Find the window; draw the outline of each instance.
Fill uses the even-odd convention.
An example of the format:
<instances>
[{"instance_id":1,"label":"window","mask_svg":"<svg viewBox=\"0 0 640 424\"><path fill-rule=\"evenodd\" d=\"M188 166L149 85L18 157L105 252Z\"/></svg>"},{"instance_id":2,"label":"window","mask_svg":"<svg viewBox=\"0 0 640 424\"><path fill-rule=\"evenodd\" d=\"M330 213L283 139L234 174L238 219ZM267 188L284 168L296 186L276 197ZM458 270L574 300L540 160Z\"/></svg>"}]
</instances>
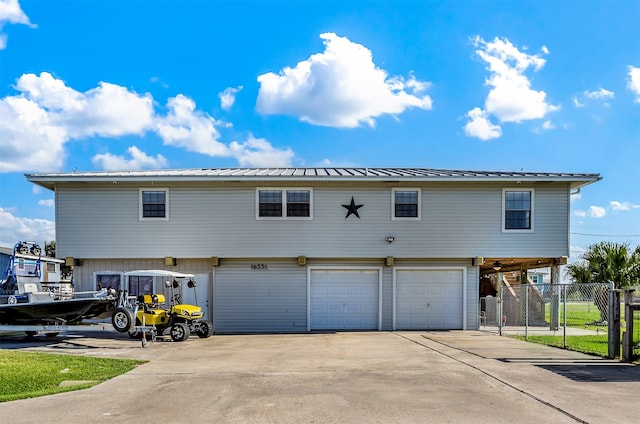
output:
<instances>
[{"instance_id":1,"label":"window","mask_svg":"<svg viewBox=\"0 0 640 424\"><path fill-rule=\"evenodd\" d=\"M146 294L154 294L153 276L129 276L129 295L136 296Z\"/></svg>"},{"instance_id":2,"label":"window","mask_svg":"<svg viewBox=\"0 0 640 424\"><path fill-rule=\"evenodd\" d=\"M420 220L421 198L421 191L418 189L407 189L404 188L400 189L392 189L392 220Z\"/></svg>"},{"instance_id":3,"label":"window","mask_svg":"<svg viewBox=\"0 0 640 424\"><path fill-rule=\"evenodd\" d=\"M280 218L295 219L312 219L312 197L310 189L257 189L257 219L276 219Z\"/></svg>"},{"instance_id":4,"label":"window","mask_svg":"<svg viewBox=\"0 0 640 424\"><path fill-rule=\"evenodd\" d=\"M46 265L46 271L49 272L56 272L56 264L52 262L47 262Z\"/></svg>"},{"instance_id":5,"label":"window","mask_svg":"<svg viewBox=\"0 0 640 424\"><path fill-rule=\"evenodd\" d=\"M94 273L94 285L96 290L105 289L113 289L117 291L122 288L122 276L120 273L104 272L99 273Z\"/></svg>"},{"instance_id":6,"label":"window","mask_svg":"<svg viewBox=\"0 0 640 424\"><path fill-rule=\"evenodd\" d=\"M529 232L533 231L533 214L534 194L534 190L517 190L503 189L503 231L520 231Z\"/></svg>"},{"instance_id":7,"label":"window","mask_svg":"<svg viewBox=\"0 0 640 424\"><path fill-rule=\"evenodd\" d=\"M168 220L168 189L148 189L140 189L140 220Z\"/></svg>"}]
</instances>

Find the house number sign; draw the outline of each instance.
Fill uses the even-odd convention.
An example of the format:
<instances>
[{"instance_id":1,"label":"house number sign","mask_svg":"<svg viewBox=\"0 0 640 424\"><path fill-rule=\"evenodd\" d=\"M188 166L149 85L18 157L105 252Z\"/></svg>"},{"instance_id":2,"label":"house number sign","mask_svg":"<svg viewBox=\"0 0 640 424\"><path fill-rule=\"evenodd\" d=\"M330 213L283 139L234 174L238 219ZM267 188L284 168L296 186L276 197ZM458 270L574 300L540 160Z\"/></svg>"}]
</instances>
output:
<instances>
[{"instance_id":1,"label":"house number sign","mask_svg":"<svg viewBox=\"0 0 640 424\"><path fill-rule=\"evenodd\" d=\"M250 267L253 270L266 270L268 269L268 265L264 263L259 263L255 264L251 264Z\"/></svg>"}]
</instances>

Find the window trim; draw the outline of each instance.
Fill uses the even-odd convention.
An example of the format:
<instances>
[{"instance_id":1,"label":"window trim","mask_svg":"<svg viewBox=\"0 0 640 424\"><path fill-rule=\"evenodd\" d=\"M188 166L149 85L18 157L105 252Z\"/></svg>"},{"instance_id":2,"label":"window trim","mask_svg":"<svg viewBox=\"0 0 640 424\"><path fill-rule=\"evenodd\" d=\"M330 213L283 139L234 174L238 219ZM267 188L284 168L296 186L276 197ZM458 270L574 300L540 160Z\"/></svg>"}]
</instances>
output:
<instances>
[{"instance_id":1,"label":"window trim","mask_svg":"<svg viewBox=\"0 0 640 424\"><path fill-rule=\"evenodd\" d=\"M313 189L309 187L257 187L255 193L255 220L313 220ZM286 216L287 212L287 191L309 191L309 216L291 216L293 217ZM282 195L281 197L282 207L282 216L260 216L260 191L280 191Z\"/></svg>"},{"instance_id":2,"label":"window trim","mask_svg":"<svg viewBox=\"0 0 640 424\"><path fill-rule=\"evenodd\" d=\"M398 187L392 188L391 203L391 221L421 221L422 215L422 208L421 189L414 187ZM402 192L405 191L413 191L417 192L417 217L396 217L395 212L396 192Z\"/></svg>"},{"instance_id":3,"label":"window trim","mask_svg":"<svg viewBox=\"0 0 640 424\"><path fill-rule=\"evenodd\" d=\"M98 291L97 286L98 275L118 275L120 278L120 289L124 291L124 273L119 271L110 271L106 270L108 271L95 271L93 274L93 287L94 291Z\"/></svg>"},{"instance_id":4,"label":"window trim","mask_svg":"<svg viewBox=\"0 0 640 424\"><path fill-rule=\"evenodd\" d=\"M501 218L502 222L501 229L502 233L534 233L535 213L535 188L502 188L502 205ZM524 229L506 229L506 192L529 192L531 196L530 213L530 228Z\"/></svg>"},{"instance_id":5,"label":"window trim","mask_svg":"<svg viewBox=\"0 0 640 424\"><path fill-rule=\"evenodd\" d=\"M169 221L169 188L147 187L140 187L139 190L139 197L138 195L139 203L139 221L150 221L154 222L161 221ZM143 214L144 209L143 196L143 192L151 192L149 191L165 192L165 217L144 217Z\"/></svg>"}]
</instances>

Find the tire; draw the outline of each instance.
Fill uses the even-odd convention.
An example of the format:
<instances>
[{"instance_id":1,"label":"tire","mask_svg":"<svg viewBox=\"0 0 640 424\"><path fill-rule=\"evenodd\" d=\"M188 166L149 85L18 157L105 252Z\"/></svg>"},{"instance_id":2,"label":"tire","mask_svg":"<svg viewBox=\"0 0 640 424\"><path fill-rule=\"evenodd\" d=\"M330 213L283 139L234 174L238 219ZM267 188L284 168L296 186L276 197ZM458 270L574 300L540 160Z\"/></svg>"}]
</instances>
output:
<instances>
[{"instance_id":1,"label":"tire","mask_svg":"<svg viewBox=\"0 0 640 424\"><path fill-rule=\"evenodd\" d=\"M202 320L199 325L197 333L198 337L203 338L207 338L211 336L213 331L212 324L210 321L206 320Z\"/></svg>"},{"instance_id":2,"label":"tire","mask_svg":"<svg viewBox=\"0 0 640 424\"><path fill-rule=\"evenodd\" d=\"M134 326L135 319L133 313L130 309L122 307L118 307L112 314L112 323L115 330L121 333L129 332Z\"/></svg>"},{"instance_id":3,"label":"tire","mask_svg":"<svg viewBox=\"0 0 640 424\"><path fill-rule=\"evenodd\" d=\"M176 323L171 326L170 332L170 336L173 341L179 342L184 341L188 339L190 335L190 331L187 325L183 323Z\"/></svg>"}]
</instances>

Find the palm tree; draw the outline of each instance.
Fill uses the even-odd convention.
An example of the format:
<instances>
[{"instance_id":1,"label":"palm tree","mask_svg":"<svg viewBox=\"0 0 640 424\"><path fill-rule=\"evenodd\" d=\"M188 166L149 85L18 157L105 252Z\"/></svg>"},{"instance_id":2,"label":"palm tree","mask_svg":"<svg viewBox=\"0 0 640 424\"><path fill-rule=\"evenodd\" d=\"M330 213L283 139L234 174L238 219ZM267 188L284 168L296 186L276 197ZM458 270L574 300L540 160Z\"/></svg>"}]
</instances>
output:
<instances>
[{"instance_id":1,"label":"palm tree","mask_svg":"<svg viewBox=\"0 0 640 424\"><path fill-rule=\"evenodd\" d=\"M632 252L627 244L623 244L604 241L590 246L582 256L583 262L574 263L567 266L566 273L572 281L579 283L614 283L615 287L621 289L636 285L640 282L640 246Z\"/></svg>"},{"instance_id":2,"label":"palm tree","mask_svg":"<svg viewBox=\"0 0 640 424\"><path fill-rule=\"evenodd\" d=\"M634 286L640 284L640 247L636 247L635 251L631 251L628 245L604 241L591 245L582 256L582 261L567 265L566 274L574 283L614 283L616 288L621 289ZM596 288L594 302L600 311L601 320L605 320L607 315L607 290Z\"/></svg>"}]
</instances>

